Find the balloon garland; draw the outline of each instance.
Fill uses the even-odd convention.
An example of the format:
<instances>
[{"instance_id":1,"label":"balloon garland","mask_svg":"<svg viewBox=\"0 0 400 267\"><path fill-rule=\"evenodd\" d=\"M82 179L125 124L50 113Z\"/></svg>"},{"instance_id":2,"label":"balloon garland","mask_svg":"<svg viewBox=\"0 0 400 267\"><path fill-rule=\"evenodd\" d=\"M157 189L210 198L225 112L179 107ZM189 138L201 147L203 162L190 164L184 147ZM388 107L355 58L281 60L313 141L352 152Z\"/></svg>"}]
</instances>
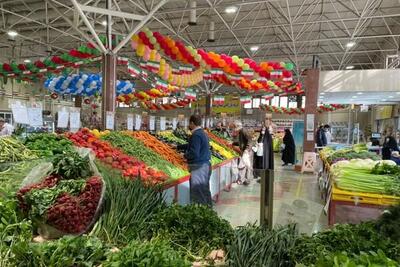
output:
<instances>
[{"instance_id":1,"label":"balloon garland","mask_svg":"<svg viewBox=\"0 0 400 267\"><path fill-rule=\"evenodd\" d=\"M178 100L178 101L174 103L164 104L156 104L151 101L148 101L140 102L140 106L143 108L151 110L172 110L178 108L182 108L190 104L191 102L192 101L185 99L187 100Z\"/></svg>"},{"instance_id":2,"label":"balloon garland","mask_svg":"<svg viewBox=\"0 0 400 267\"><path fill-rule=\"evenodd\" d=\"M293 67L291 63L274 63L262 62L259 68L255 62L250 59L244 59L254 68L246 67L246 63L236 56L231 57L210 52L207 56L214 58L220 57L223 59L218 59L222 64L207 64L207 60L202 61L201 55L195 55L196 51L206 57L203 50L194 50L190 47L185 47L182 43L163 36L158 33L152 33L150 30L146 29L132 37L132 47L136 52L137 55L147 62L142 68L147 65L153 66L154 72L164 79L173 84L177 84L181 86L191 86L198 83L203 79L212 79L218 82L231 86L236 86L248 90L264 90L276 93L283 92L302 93L301 88L301 83L292 83L292 75L290 71ZM157 51L162 51L172 59L191 65L195 67L200 67L195 78L189 78L193 83L184 82L176 81L177 77L171 76L171 68ZM254 76L254 69L261 78L249 80L245 79ZM234 71L224 63L226 61L232 64ZM212 68L210 71L204 70Z\"/></svg>"},{"instance_id":3,"label":"balloon garland","mask_svg":"<svg viewBox=\"0 0 400 267\"><path fill-rule=\"evenodd\" d=\"M54 77L47 79L44 83L44 87L50 91L54 93L62 95L67 94L85 96L91 96L101 94L102 84L102 78L100 74L85 74L81 73L67 76L60 76ZM135 84L129 81L123 81L117 80L116 85L116 92L117 96L122 95L131 94L134 90Z\"/></svg>"},{"instance_id":4,"label":"balloon garland","mask_svg":"<svg viewBox=\"0 0 400 267\"><path fill-rule=\"evenodd\" d=\"M40 78L44 77L44 74L49 72L52 73L59 73L65 68L78 68L82 65L101 60L100 52L91 45L88 44L80 46L78 49L73 49L68 52L63 54L60 56L53 56L46 59L42 61L38 60L33 63L19 64L13 61L10 63L6 63L0 64L0 76L15 78L19 80L32 81L36 81Z\"/></svg>"},{"instance_id":5,"label":"balloon garland","mask_svg":"<svg viewBox=\"0 0 400 267\"><path fill-rule=\"evenodd\" d=\"M268 112L281 114L285 114L294 115L294 114L299 115L304 114L305 111L304 108L287 108L274 106L266 105L260 105L260 109ZM318 113L334 111L337 110L347 108L347 105L337 104L325 104L317 107L317 111Z\"/></svg>"},{"instance_id":6,"label":"balloon garland","mask_svg":"<svg viewBox=\"0 0 400 267\"><path fill-rule=\"evenodd\" d=\"M213 52L207 52L201 49L196 49L190 46L185 46L182 42L174 40L157 32L153 32L146 28L133 37L133 41L135 41L158 51L162 51L173 60L179 61L185 64L189 64L197 68L201 67L209 69L216 68L223 70L224 72L232 75L237 74L243 74L243 72L255 72L261 77L268 79L273 79L291 81L292 79L292 71L294 67L293 63L275 62L262 62L258 64L253 60L249 58L242 59L235 55L233 57L223 54L220 55Z\"/></svg>"}]
</instances>

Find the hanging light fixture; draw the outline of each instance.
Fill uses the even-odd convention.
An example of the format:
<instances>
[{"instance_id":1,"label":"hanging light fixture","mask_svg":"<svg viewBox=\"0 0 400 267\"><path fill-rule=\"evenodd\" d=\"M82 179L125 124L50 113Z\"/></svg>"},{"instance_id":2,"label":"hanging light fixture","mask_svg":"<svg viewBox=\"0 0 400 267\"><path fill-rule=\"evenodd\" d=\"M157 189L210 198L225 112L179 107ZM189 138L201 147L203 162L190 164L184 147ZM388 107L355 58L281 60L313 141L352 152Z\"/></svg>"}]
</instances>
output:
<instances>
[{"instance_id":1,"label":"hanging light fixture","mask_svg":"<svg viewBox=\"0 0 400 267\"><path fill-rule=\"evenodd\" d=\"M189 4L190 9L189 20L188 24L191 25L197 25L196 8L197 4L195 0L191 0Z\"/></svg>"},{"instance_id":2,"label":"hanging light fixture","mask_svg":"<svg viewBox=\"0 0 400 267\"><path fill-rule=\"evenodd\" d=\"M211 42L215 42L215 23L212 19L209 24L209 29L208 40L206 41Z\"/></svg>"}]
</instances>

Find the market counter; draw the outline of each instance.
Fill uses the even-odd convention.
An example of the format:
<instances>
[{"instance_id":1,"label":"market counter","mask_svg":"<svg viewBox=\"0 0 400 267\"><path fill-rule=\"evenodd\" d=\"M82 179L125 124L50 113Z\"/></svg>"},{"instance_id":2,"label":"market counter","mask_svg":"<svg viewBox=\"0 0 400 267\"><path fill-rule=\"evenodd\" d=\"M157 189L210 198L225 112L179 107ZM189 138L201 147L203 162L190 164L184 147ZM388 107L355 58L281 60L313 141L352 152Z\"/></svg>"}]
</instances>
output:
<instances>
[{"instance_id":1,"label":"market counter","mask_svg":"<svg viewBox=\"0 0 400 267\"><path fill-rule=\"evenodd\" d=\"M216 165L212 166L212 172L210 180L210 189L212 197L214 201L218 201L220 193L224 190L229 191L233 182L237 180L237 158L233 158L225 161ZM189 184L190 174L165 185L163 193L165 201L169 204L175 202L181 205L186 205L190 203L190 188Z\"/></svg>"}]
</instances>

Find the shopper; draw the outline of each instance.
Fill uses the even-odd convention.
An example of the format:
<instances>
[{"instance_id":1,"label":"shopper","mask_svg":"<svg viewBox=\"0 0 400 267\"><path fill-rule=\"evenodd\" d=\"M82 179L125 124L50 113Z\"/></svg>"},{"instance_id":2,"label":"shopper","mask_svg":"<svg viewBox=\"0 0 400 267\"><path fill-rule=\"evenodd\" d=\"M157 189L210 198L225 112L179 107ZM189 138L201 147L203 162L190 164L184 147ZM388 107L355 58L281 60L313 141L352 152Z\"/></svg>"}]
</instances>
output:
<instances>
[{"instance_id":1,"label":"shopper","mask_svg":"<svg viewBox=\"0 0 400 267\"><path fill-rule=\"evenodd\" d=\"M320 125L316 133L316 142L318 147L322 147L326 146L327 142L327 141L326 137L325 132L322 125Z\"/></svg>"},{"instance_id":2,"label":"shopper","mask_svg":"<svg viewBox=\"0 0 400 267\"><path fill-rule=\"evenodd\" d=\"M235 132L237 133L237 141L232 144L238 146L240 150L240 156L238 165L239 173L239 177L237 181L238 184L249 185L251 179L253 175L252 170L253 163L252 150L252 137L251 133L243 128L241 121L234 121Z\"/></svg>"},{"instance_id":3,"label":"shopper","mask_svg":"<svg viewBox=\"0 0 400 267\"><path fill-rule=\"evenodd\" d=\"M14 127L5 120L6 119L0 118L0 136L11 136L14 130Z\"/></svg>"},{"instance_id":4,"label":"shopper","mask_svg":"<svg viewBox=\"0 0 400 267\"><path fill-rule=\"evenodd\" d=\"M257 141L257 150L255 154L254 163L253 167L257 170L255 172L257 177L261 177L261 172L265 170L273 170L274 168L273 142L272 136L273 126L271 118L269 115L267 115L262 123L262 126L259 137Z\"/></svg>"},{"instance_id":5,"label":"shopper","mask_svg":"<svg viewBox=\"0 0 400 267\"><path fill-rule=\"evenodd\" d=\"M392 152L395 151L399 151L398 143L397 143L395 138L393 136L393 129L389 127L389 128L386 129L385 133L385 137L384 142L382 148L382 158L383 160L387 160L391 159Z\"/></svg>"},{"instance_id":6,"label":"shopper","mask_svg":"<svg viewBox=\"0 0 400 267\"><path fill-rule=\"evenodd\" d=\"M283 143L284 147L282 151L282 156L283 166L295 164L295 155L296 151L294 139L289 129L285 129L285 134L283 139Z\"/></svg>"},{"instance_id":7,"label":"shopper","mask_svg":"<svg viewBox=\"0 0 400 267\"><path fill-rule=\"evenodd\" d=\"M326 139L326 143L329 144L332 142L332 138L331 129L330 125L326 124L325 126L324 124L324 132Z\"/></svg>"},{"instance_id":8,"label":"shopper","mask_svg":"<svg viewBox=\"0 0 400 267\"><path fill-rule=\"evenodd\" d=\"M208 136L201 127L202 121L201 116L197 115L192 115L189 120L189 129L191 130L192 134L187 145L179 146L178 149L185 149L184 157L187 159L191 175L190 182L190 199L191 203L202 204L212 206L212 201L210 189L211 166L210 162L211 154Z\"/></svg>"}]
</instances>

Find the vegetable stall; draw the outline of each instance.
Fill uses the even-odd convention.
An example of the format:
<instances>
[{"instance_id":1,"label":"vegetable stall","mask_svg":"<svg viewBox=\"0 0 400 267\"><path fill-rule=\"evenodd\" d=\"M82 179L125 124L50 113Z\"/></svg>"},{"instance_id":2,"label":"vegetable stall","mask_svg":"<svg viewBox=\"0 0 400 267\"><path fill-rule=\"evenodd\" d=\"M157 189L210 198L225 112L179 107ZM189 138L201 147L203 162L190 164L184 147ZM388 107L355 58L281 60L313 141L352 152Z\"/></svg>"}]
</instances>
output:
<instances>
[{"instance_id":1,"label":"vegetable stall","mask_svg":"<svg viewBox=\"0 0 400 267\"><path fill-rule=\"evenodd\" d=\"M143 159L125 148L112 146L106 139L117 137L130 138L135 135L140 135L142 139L156 141L151 137L141 133L117 132L98 135L87 130L83 130L76 133L67 133L62 141L66 147L65 151L59 151L55 146L51 148L52 153L42 151L45 147L30 145L32 141L39 144L44 140L51 140L54 136L38 136L22 142L15 139L8 143L13 145L8 153L18 149L25 152L14 164L33 161L37 164L33 169L4 167L3 172L22 172L17 176L8 176L0 181L2 190L0 196L0 266L8 267L21 266L35 267L96 266L227 266L235 267L252 266L313 266L322 267L335 266L400 266L400 236L397 230L400 226L400 205L390 208L376 220L355 225L342 224L309 236L299 234L296 225L279 226L272 230L250 224L233 229L227 221L220 218L215 211L205 206L169 204L162 192L166 183L177 181L168 176L149 160ZM384 161L370 169L371 175L380 175L391 178L386 181L394 181L394 175L400 171ZM331 169L343 174L368 163L359 161L348 161L344 170L334 165ZM58 239L42 240L43 230L57 228ZM377 182L370 190L395 190L397 185ZM177 152L173 157L171 150L164 147L161 157L156 162L180 156ZM341 180L341 186L353 186L352 181ZM96 158L87 155L84 148L91 148ZM5 188L10 180L16 186ZM9 157L6 163L17 158ZM170 138L180 143L176 136ZM162 132L160 136L171 135Z\"/></svg>"},{"instance_id":2,"label":"vegetable stall","mask_svg":"<svg viewBox=\"0 0 400 267\"><path fill-rule=\"evenodd\" d=\"M361 220L376 218L382 209L400 202L400 168L392 161L379 160L380 157L375 153L367 151L366 145L359 144L349 148L335 149L328 147L320 151L319 155L322 162L322 170L319 178L321 194L325 201L328 212L328 221L329 225L335 224L338 220L338 216L346 214L345 219L339 220L342 222L357 222Z\"/></svg>"}]
</instances>

